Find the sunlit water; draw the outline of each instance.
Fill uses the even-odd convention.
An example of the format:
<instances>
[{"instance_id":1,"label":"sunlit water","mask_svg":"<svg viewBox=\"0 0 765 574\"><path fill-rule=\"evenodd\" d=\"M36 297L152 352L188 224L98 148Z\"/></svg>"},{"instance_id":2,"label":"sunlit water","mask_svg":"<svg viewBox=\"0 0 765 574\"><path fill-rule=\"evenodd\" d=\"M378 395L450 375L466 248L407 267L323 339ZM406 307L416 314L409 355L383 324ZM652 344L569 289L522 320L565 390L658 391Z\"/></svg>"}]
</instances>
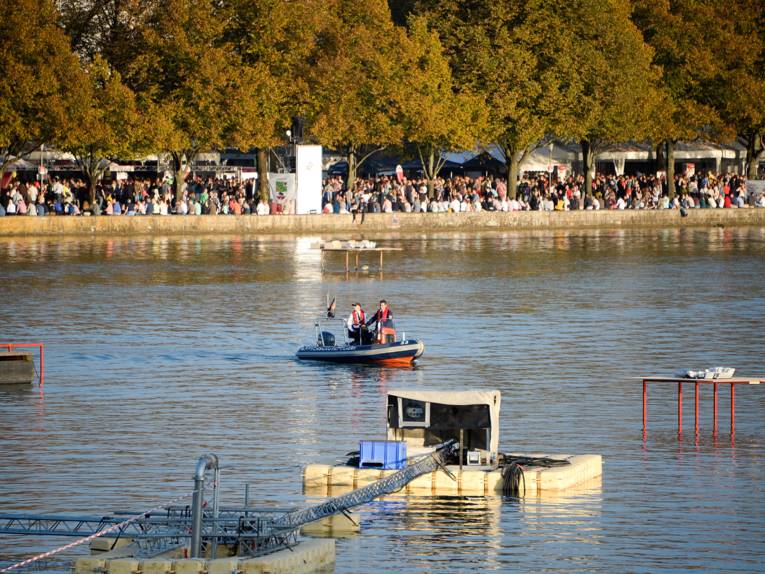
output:
<instances>
[{"instance_id":1,"label":"sunlit water","mask_svg":"<svg viewBox=\"0 0 765 574\"><path fill-rule=\"evenodd\" d=\"M642 443L641 375L670 374L687 367L735 366L741 374L765 375L765 228L714 229L422 235L377 237L386 245L406 248L386 255L384 279L377 274L377 257L361 257L371 270L344 276L342 256L310 249L312 238L242 238L0 239L0 340L45 342L45 387L0 388L0 511L102 513L118 510L143 510L191 490L191 475L198 455L214 451L222 460L223 503L241 504L246 483L251 484L251 498L262 506L302 505L301 467L308 462L330 462L357 448L359 440L383 436L385 391L396 388L447 389L497 388L502 391L501 449L505 451L604 454L603 483L559 497L536 499L398 497L361 508L361 535L338 540L336 572L591 571L605 572L762 571L765 566L764 473L765 387L738 388L735 445L729 440L727 387L721 390L719 438L711 439L711 393L702 394L701 437L695 445L692 429L692 392L686 392L685 438L677 441L675 388L650 388L648 442ZM400 328L427 344L418 369L381 369L301 363L293 358L298 345L313 338L313 320L322 311L327 293L337 297L343 317L357 298L371 311L380 297L390 300ZM0 567L70 540L1 537Z\"/></svg>"}]
</instances>

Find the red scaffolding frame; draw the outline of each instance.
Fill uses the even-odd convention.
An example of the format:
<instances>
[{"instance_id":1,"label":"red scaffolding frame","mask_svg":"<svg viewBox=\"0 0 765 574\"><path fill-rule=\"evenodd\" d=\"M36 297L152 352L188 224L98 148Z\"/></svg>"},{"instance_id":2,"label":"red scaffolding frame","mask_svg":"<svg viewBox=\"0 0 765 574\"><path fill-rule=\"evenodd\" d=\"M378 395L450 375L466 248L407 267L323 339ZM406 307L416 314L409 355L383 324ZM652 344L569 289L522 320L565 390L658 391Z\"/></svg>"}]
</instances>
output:
<instances>
[{"instance_id":1,"label":"red scaffolding frame","mask_svg":"<svg viewBox=\"0 0 765 574\"><path fill-rule=\"evenodd\" d=\"M643 379L643 440L647 438L647 389L649 384L660 383L677 384L677 404L678 438L682 437L683 421L683 383L694 384L694 393L695 437L699 436L699 405L700 385L713 385L713 438L718 436L718 385L730 385L730 436L733 441L735 434L735 385L761 385L765 380L757 378L721 378L713 379L670 377L649 377Z\"/></svg>"},{"instance_id":2,"label":"red scaffolding frame","mask_svg":"<svg viewBox=\"0 0 765 574\"><path fill-rule=\"evenodd\" d=\"M38 377L40 386L44 387L44 343L0 343L0 348L7 348L8 352L12 352L16 348L38 348L39 352L39 368Z\"/></svg>"}]
</instances>

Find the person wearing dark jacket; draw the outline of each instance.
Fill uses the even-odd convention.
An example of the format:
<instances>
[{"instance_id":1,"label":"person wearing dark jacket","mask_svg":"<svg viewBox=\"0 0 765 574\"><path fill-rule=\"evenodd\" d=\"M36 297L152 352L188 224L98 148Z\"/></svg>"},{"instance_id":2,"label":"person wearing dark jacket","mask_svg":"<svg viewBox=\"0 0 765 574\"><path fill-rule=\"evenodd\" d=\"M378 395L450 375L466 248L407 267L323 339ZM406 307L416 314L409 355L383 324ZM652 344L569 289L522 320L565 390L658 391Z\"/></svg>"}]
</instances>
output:
<instances>
[{"instance_id":1,"label":"person wearing dark jacket","mask_svg":"<svg viewBox=\"0 0 765 574\"><path fill-rule=\"evenodd\" d=\"M393 316L392 312L385 299L379 301L379 307L375 314L374 313L366 323L367 327L375 323L375 340L379 340L381 327L385 325L387 321L392 320Z\"/></svg>"}]
</instances>

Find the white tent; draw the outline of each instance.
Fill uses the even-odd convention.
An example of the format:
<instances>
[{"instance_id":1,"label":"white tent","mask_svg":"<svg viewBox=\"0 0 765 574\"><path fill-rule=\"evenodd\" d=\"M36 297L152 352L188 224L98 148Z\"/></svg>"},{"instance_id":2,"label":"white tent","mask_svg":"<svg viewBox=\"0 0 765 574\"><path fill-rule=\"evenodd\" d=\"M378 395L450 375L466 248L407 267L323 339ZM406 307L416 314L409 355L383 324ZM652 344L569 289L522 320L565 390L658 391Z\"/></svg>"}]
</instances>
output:
<instances>
[{"instance_id":1,"label":"white tent","mask_svg":"<svg viewBox=\"0 0 765 574\"><path fill-rule=\"evenodd\" d=\"M552 170L559 165L565 165L570 172L575 162L580 161L579 149L572 146L566 146L559 143L554 143L551 150L549 144L539 147L529 154L520 166L520 172L547 172Z\"/></svg>"},{"instance_id":2,"label":"white tent","mask_svg":"<svg viewBox=\"0 0 765 574\"><path fill-rule=\"evenodd\" d=\"M24 159L15 159L8 164L4 169L9 172L16 171L21 171L36 170L38 166L31 162Z\"/></svg>"}]
</instances>

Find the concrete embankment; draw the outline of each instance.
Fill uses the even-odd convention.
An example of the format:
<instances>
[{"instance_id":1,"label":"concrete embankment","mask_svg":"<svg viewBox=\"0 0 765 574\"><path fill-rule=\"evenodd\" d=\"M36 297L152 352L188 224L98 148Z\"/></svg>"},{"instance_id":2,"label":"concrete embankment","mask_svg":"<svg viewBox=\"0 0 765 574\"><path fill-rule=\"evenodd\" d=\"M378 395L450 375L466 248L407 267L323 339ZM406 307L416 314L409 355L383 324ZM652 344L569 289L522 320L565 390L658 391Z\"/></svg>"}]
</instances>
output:
<instances>
[{"instance_id":1,"label":"concrete embankment","mask_svg":"<svg viewBox=\"0 0 765 574\"><path fill-rule=\"evenodd\" d=\"M352 215L201 216L116 216L82 217L55 216L38 217L22 216L0 217L0 237L13 236L46 236L79 235L113 236L126 235L265 234L335 234L376 234L394 231L408 232L480 231L603 228L697 227L714 226L765 226L765 209L700 209L690 210L685 218L677 210L640 211L576 211L572 212L464 213L415 214L409 213L381 214L367 214L363 223L353 222Z\"/></svg>"}]
</instances>

